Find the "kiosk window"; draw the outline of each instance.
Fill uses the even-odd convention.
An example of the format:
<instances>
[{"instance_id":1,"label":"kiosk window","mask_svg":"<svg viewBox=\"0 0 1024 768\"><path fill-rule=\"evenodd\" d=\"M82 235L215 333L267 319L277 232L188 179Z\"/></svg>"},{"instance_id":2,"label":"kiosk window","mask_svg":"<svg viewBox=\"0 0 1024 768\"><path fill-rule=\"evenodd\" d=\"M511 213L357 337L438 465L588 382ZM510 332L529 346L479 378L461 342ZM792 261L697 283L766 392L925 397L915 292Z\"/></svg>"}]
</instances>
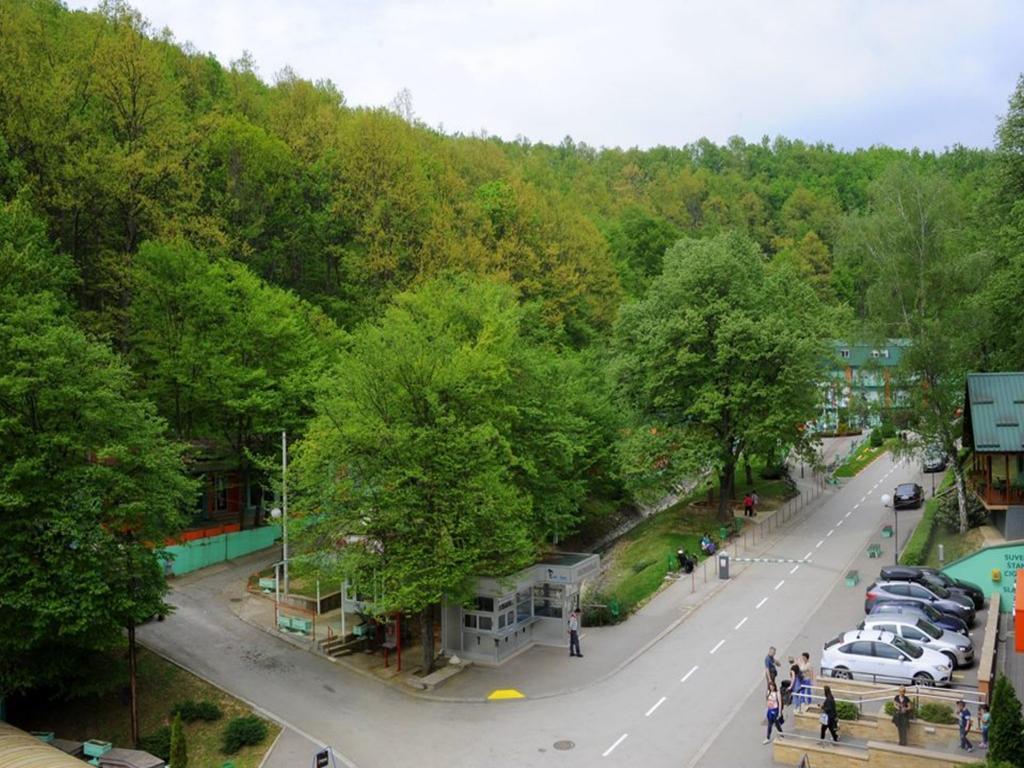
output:
<instances>
[{"instance_id":1,"label":"kiosk window","mask_svg":"<svg viewBox=\"0 0 1024 768\"><path fill-rule=\"evenodd\" d=\"M517 622L521 623L530 619L533 613L532 606L531 594L528 590L517 593L516 602L516 618Z\"/></svg>"},{"instance_id":2,"label":"kiosk window","mask_svg":"<svg viewBox=\"0 0 1024 768\"><path fill-rule=\"evenodd\" d=\"M533 586L534 615L555 618L561 618L563 614L564 588L560 585L552 585L548 583Z\"/></svg>"},{"instance_id":3,"label":"kiosk window","mask_svg":"<svg viewBox=\"0 0 1024 768\"><path fill-rule=\"evenodd\" d=\"M491 597L477 596L475 599L475 608L477 611L488 612L494 612L494 599Z\"/></svg>"},{"instance_id":4,"label":"kiosk window","mask_svg":"<svg viewBox=\"0 0 1024 768\"><path fill-rule=\"evenodd\" d=\"M505 628L506 624L506 616L503 614L498 617L498 628L500 629Z\"/></svg>"},{"instance_id":5,"label":"kiosk window","mask_svg":"<svg viewBox=\"0 0 1024 768\"><path fill-rule=\"evenodd\" d=\"M477 616L472 614L464 614L464 625L466 628L477 629Z\"/></svg>"},{"instance_id":6,"label":"kiosk window","mask_svg":"<svg viewBox=\"0 0 1024 768\"><path fill-rule=\"evenodd\" d=\"M488 616L482 615L478 617L478 628L482 631L490 631L493 625L492 618Z\"/></svg>"}]
</instances>

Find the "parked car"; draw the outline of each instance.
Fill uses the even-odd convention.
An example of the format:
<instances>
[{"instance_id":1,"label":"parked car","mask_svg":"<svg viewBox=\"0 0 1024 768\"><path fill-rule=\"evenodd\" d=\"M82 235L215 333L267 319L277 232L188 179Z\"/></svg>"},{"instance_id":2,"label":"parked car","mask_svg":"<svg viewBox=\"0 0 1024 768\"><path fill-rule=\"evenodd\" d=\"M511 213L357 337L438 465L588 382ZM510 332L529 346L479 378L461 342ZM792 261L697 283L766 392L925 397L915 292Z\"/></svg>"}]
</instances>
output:
<instances>
[{"instance_id":1,"label":"parked car","mask_svg":"<svg viewBox=\"0 0 1024 768\"><path fill-rule=\"evenodd\" d=\"M892 581L886 582L878 581L866 589L865 613L870 613L873 602L880 597L906 598L933 605L939 610L962 618L969 626L973 626L975 619L975 611L971 599L964 596L951 594L942 587L934 586L928 587L915 582Z\"/></svg>"},{"instance_id":2,"label":"parked car","mask_svg":"<svg viewBox=\"0 0 1024 768\"><path fill-rule=\"evenodd\" d=\"M965 666L970 666L974 659L974 648L971 639L961 634L943 630L922 617L883 616L869 616L859 625L859 629L871 629L890 632L906 641L941 652L952 662L954 669Z\"/></svg>"},{"instance_id":3,"label":"parked car","mask_svg":"<svg viewBox=\"0 0 1024 768\"><path fill-rule=\"evenodd\" d=\"M894 492L892 501L894 509L909 508L915 508L921 505L924 499L922 487L915 483L905 483L897 486Z\"/></svg>"},{"instance_id":4,"label":"parked car","mask_svg":"<svg viewBox=\"0 0 1024 768\"><path fill-rule=\"evenodd\" d=\"M922 464L924 473L932 473L945 471L947 467L947 460L946 456L942 450L938 448L930 448L925 452Z\"/></svg>"},{"instance_id":5,"label":"parked car","mask_svg":"<svg viewBox=\"0 0 1024 768\"><path fill-rule=\"evenodd\" d=\"M875 602L869 615L874 616L898 615L905 616L923 617L942 629L969 636L969 628L966 621L956 616L943 613L931 605L907 598L896 599L892 598L879 598Z\"/></svg>"},{"instance_id":6,"label":"parked car","mask_svg":"<svg viewBox=\"0 0 1024 768\"><path fill-rule=\"evenodd\" d=\"M822 676L846 679L855 679L902 684L906 683L922 685L949 685L952 673L952 662L940 652L912 644L890 632L866 629L847 632L826 644L822 654L821 665Z\"/></svg>"},{"instance_id":7,"label":"parked car","mask_svg":"<svg viewBox=\"0 0 1024 768\"><path fill-rule=\"evenodd\" d=\"M944 587L952 593L965 595L971 599L976 610L982 610L985 606L985 597L981 588L972 583L953 578L937 569L924 567L896 565L882 567L880 573L880 581L917 581L927 586L931 584L937 584Z\"/></svg>"}]
</instances>

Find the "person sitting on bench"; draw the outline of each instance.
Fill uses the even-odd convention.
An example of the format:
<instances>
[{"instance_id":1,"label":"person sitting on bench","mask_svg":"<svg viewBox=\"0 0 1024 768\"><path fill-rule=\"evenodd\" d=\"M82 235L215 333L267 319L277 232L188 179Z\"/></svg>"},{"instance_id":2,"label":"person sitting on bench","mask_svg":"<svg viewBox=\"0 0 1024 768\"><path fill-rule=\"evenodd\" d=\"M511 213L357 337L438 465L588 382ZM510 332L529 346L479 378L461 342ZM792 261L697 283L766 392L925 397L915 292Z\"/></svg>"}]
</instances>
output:
<instances>
[{"instance_id":1,"label":"person sitting on bench","mask_svg":"<svg viewBox=\"0 0 1024 768\"><path fill-rule=\"evenodd\" d=\"M714 554L716 550L716 546L714 542L711 538L708 533L705 532L700 542L700 545L702 552L709 556Z\"/></svg>"},{"instance_id":2,"label":"person sitting on bench","mask_svg":"<svg viewBox=\"0 0 1024 768\"><path fill-rule=\"evenodd\" d=\"M692 572L694 567L694 563L687 555L683 549L677 551L677 558L681 572L688 574Z\"/></svg>"}]
</instances>

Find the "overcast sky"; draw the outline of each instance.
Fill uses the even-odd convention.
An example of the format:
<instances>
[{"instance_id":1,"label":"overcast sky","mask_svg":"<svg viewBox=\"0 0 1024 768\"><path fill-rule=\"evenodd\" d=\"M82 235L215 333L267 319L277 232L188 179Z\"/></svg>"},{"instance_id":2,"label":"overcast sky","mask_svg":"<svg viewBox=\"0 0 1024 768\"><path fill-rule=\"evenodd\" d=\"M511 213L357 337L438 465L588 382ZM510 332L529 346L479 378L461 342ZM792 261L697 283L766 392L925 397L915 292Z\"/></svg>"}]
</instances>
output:
<instances>
[{"instance_id":1,"label":"overcast sky","mask_svg":"<svg viewBox=\"0 0 1024 768\"><path fill-rule=\"evenodd\" d=\"M704 136L721 143L733 134L757 141L764 134L828 142L846 148L883 144L939 150L950 145L991 146L996 123L1024 65L1024 1L851 0L847 2L768 0L651 1L503 0L133 0L157 30L169 26L177 38L228 63L247 49L254 55L260 76L269 82L287 64L304 78L333 80L351 106L387 105L401 88L409 88L417 117L448 132L480 132L557 143L566 135L595 146L681 145Z\"/></svg>"}]
</instances>

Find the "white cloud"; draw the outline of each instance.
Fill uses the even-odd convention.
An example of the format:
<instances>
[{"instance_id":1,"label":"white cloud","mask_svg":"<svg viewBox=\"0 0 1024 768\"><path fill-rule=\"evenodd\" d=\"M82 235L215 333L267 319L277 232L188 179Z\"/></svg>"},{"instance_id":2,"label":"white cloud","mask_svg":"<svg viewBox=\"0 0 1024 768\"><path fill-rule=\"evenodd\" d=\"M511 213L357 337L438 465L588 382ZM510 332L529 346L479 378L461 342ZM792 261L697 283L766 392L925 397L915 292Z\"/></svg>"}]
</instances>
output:
<instances>
[{"instance_id":1,"label":"white cloud","mask_svg":"<svg viewBox=\"0 0 1024 768\"><path fill-rule=\"evenodd\" d=\"M416 111L425 122L464 132L486 129L497 135L558 142L566 133L594 145L682 144L705 135L720 142L735 133L753 139L777 133L849 147L882 144L936 148L955 143L990 144L995 123L1017 78L1024 5L1013 1L839 0L742 0L597 2L538 0L457 0L449 2L362 0L288 2L275 0L135 0L157 29L165 26L226 63L248 48L268 80L286 64L310 79L330 78L354 105L385 105L402 86L411 89Z\"/></svg>"}]
</instances>

